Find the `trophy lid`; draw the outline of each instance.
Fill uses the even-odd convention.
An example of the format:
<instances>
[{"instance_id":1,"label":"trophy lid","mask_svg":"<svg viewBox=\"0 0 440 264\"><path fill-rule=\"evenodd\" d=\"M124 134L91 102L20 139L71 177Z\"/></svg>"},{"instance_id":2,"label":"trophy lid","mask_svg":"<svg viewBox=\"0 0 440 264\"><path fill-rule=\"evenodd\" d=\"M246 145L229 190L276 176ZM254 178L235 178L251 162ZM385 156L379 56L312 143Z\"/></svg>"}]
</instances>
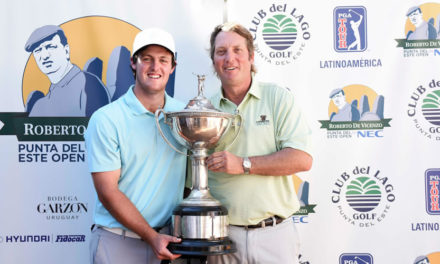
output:
<instances>
[{"instance_id":1,"label":"trophy lid","mask_svg":"<svg viewBox=\"0 0 440 264\"><path fill-rule=\"evenodd\" d=\"M204 87L205 75L197 75L198 79L198 96L197 96L190 100L184 109L180 111L174 112L168 112L167 116L171 118L174 117L204 117L209 118L207 117L226 118L231 118L235 115L229 113L220 111L213 106L209 99L206 98L203 94Z\"/></svg>"},{"instance_id":2,"label":"trophy lid","mask_svg":"<svg viewBox=\"0 0 440 264\"><path fill-rule=\"evenodd\" d=\"M197 75L198 79L198 96L195 97L189 101L189 102L185 108L185 110L198 111L210 111L221 112L215 108L212 104L209 99L206 98L203 94L204 87L205 75Z\"/></svg>"}]
</instances>

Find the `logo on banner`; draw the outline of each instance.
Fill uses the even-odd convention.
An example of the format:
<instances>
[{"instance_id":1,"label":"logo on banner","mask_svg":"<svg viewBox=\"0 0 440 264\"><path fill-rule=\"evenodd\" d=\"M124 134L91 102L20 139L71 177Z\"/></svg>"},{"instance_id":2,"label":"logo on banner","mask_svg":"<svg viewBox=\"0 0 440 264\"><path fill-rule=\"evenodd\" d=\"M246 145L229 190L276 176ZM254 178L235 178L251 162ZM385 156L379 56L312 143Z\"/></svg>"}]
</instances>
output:
<instances>
[{"instance_id":1,"label":"logo on banner","mask_svg":"<svg viewBox=\"0 0 440 264\"><path fill-rule=\"evenodd\" d=\"M0 243L4 242L7 243L76 243L85 242L85 240L86 236L82 234L80 235L56 235L54 240L54 236L52 235L7 235L3 238L4 237L0 236Z\"/></svg>"},{"instance_id":2,"label":"logo on banner","mask_svg":"<svg viewBox=\"0 0 440 264\"><path fill-rule=\"evenodd\" d=\"M343 220L354 226L366 228L371 227L383 221L386 216L389 212L391 205L395 200L394 187L390 182L389 178L382 175L380 170L375 170L369 166L365 167L356 166L352 171L344 172L335 181L331 195L331 200L335 205Z\"/></svg>"},{"instance_id":3,"label":"logo on banner","mask_svg":"<svg viewBox=\"0 0 440 264\"><path fill-rule=\"evenodd\" d=\"M367 24L366 22L367 16L366 8L361 6L350 6L348 7L336 7L334 10L334 49L338 52L358 52L365 51L367 47Z\"/></svg>"},{"instance_id":4,"label":"logo on banner","mask_svg":"<svg viewBox=\"0 0 440 264\"><path fill-rule=\"evenodd\" d=\"M425 173L425 186L426 210L428 214L433 215L440 215L439 197L440 181L440 169L428 169Z\"/></svg>"},{"instance_id":5,"label":"logo on banner","mask_svg":"<svg viewBox=\"0 0 440 264\"><path fill-rule=\"evenodd\" d=\"M332 90L329 95L330 101L328 111L329 120L319 120L322 128L327 130L327 138L331 139L358 138L379 138L384 137L383 130L386 127L390 127L389 123L391 119L384 116L385 99L383 95L379 95L373 90L365 85L350 85Z\"/></svg>"},{"instance_id":6,"label":"logo on banner","mask_svg":"<svg viewBox=\"0 0 440 264\"><path fill-rule=\"evenodd\" d=\"M307 42L310 38L309 25L301 11L289 4L281 4L279 5L274 4L264 9L260 9L255 15L252 20L249 29L254 39L255 53L259 55L265 62L275 65L286 65L292 63L300 57L304 50Z\"/></svg>"},{"instance_id":7,"label":"logo on banner","mask_svg":"<svg viewBox=\"0 0 440 264\"><path fill-rule=\"evenodd\" d=\"M362 57L358 56L367 50L367 11L365 7L361 6L342 6L340 7L336 7L333 12L333 39L334 37L333 47L336 52L343 53L352 53L351 58L344 59L336 58L326 59L320 61L320 69L335 69L358 68L371 68L382 67L382 60L379 58L369 58L364 55Z\"/></svg>"},{"instance_id":8,"label":"logo on banner","mask_svg":"<svg viewBox=\"0 0 440 264\"><path fill-rule=\"evenodd\" d=\"M3 237L0 236L0 242L11 243L51 243L51 235L6 235Z\"/></svg>"},{"instance_id":9,"label":"logo on banner","mask_svg":"<svg viewBox=\"0 0 440 264\"><path fill-rule=\"evenodd\" d=\"M413 91L411 95L408 103L407 114L412 120L416 129L424 136L430 139L438 141L440 140L440 82L434 79L425 85L420 85L415 89Z\"/></svg>"},{"instance_id":10,"label":"logo on banner","mask_svg":"<svg viewBox=\"0 0 440 264\"><path fill-rule=\"evenodd\" d=\"M373 257L371 254L367 253L343 253L345 254L341 254L339 260L339 264L373 264Z\"/></svg>"},{"instance_id":11,"label":"logo on banner","mask_svg":"<svg viewBox=\"0 0 440 264\"><path fill-rule=\"evenodd\" d=\"M316 204L310 204L309 201L309 192L310 186L309 182L305 181L304 181L299 177L297 175L293 175L293 179L295 187L299 202L300 202L300 209L296 212L294 213L292 218L295 224L296 223L301 224L305 224L309 223L308 218L309 214L314 213L315 213L314 209L316 206Z\"/></svg>"},{"instance_id":12,"label":"logo on banner","mask_svg":"<svg viewBox=\"0 0 440 264\"><path fill-rule=\"evenodd\" d=\"M42 117L51 116L72 117L88 117L98 108L115 100L125 93L130 85L134 84L134 79L130 65L130 50L134 37L141 30L126 22L118 19L107 17L91 16L72 20L60 25L44 25L35 29L28 37L24 50L29 53L29 58L25 66L22 83L23 101L29 116ZM105 34L109 30L116 30L117 34ZM59 129L61 133L64 129Z\"/></svg>"},{"instance_id":13,"label":"logo on banner","mask_svg":"<svg viewBox=\"0 0 440 264\"><path fill-rule=\"evenodd\" d=\"M56 238L55 243L70 243L85 242L85 235L57 235Z\"/></svg>"},{"instance_id":14,"label":"logo on banner","mask_svg":"<svg viewBox=\"0 0 440 264\"><path fill-rule=\"evenodd\" d=\"M76 196L72 195L70 196L48 196L46 201L37 204L36 209L39 214L45 216L46 220L57 221L75 220L79 220L80 216L88 214L88 203L81 202Z\"/></svg>"},{"instance_id":15,"label":"logo on banner","mask_svg":"<svg viewBox=\"0 0 440 264\"><path fill-rule=\"evenodd\" d=\"M425 172L425 204L426 212L431 215L440 215L439 200L440 176L440 169L436 169L427 169ZM411 231L421 232L432 231L440 231L440 223L434 222L412 222L411 225Z\"/></svg>"},{"instance_id":16,"label":"logo on banner","mask_svg":"<svg viewBox=\"0 0 440 264\"><path fill-rule=\"evenodd\" d=\"M427 255L423 255L416 258L413 263L416 264L440 264L440 252L434 252Z\"/></svg>"},{"instance_id":17,"label":"logo on banner","mask_svg":"<svg viewBox=\"0 0 440 264\"><path fill-rule=\"evenodd\" d=\"M15 89L21 89L24 112L14 112L0 113L0 135L15 135L19 141L18 152L18 161L22 163L63 162L85 162L85 154L83 142L79 144L70 144L52 143L63 141L84 141L83 136L86 130L89 118L96 109L115 100L125 93L134 82L134 78L130 64L132 42L140 29L124 21L115 18L99 16L89 16L71 20L59 25L44 25L34 28L26 37L27 41L23 44L24 50L29 56L23 71L22 86ZM173 96L175 75L171 75L165 91ZM46 145L47 141L53 142Z\"/></svg>"},{"instance_id":18,"label":"logo on banner","mask_svg":"<svg viewBox=\"0 0 440 264\"><path fill-rule=\"evenodd\" d=\"M440 4L436 3L427 3L414 6L412 6L405 12L406 19L407 17L404 30L405 32L405 38L401 39L396 39L397 43L397 47L402 48L404 57L417 57L436 56L440 56L440 41L439 37L440 27Z\"/></svg>"},{"instance_id":19,"label":"logo on banner","mask_svg":"<svg viewBox=\"0 0 440 264\"><path fill-rule=\"evenodd\" d=\"M85 162L85 147L83 142L79 143L18 143L18 163L29 163L33 162L40 163L45 163L52 162L57 163L68 162L72 163L79 162Z\"/></svg>"},{"instance_id":20,"label":"logo on banner","mask_svg":"<svg viewBox=\"0 0 440 264\"><path fill-rule=\"evenodd\" d=\"M136 27L124 21L114 18L98 16L89 16L68 21L60 25L45 25L36 28L28 35L24 50L29 56L24 69L22 81L22 99L25 112L0 113L0 135L15 135L19 141L83 141L83 135L89 118L96 109L115 100L125 93L134 82L134 79L130 64L130 49L135 36L140 30ZM171 75L166 89L168 94L174 95L174 75Z\"/></svg>"}]
</instances>

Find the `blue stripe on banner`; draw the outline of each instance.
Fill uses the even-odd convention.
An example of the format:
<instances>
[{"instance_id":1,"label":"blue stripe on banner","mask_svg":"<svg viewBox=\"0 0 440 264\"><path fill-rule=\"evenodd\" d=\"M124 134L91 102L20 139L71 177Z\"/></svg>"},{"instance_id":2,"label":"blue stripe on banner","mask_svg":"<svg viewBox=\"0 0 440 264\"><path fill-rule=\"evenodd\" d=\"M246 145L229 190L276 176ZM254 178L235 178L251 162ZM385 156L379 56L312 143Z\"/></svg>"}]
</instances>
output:
<instances>
[{"instance_id":1,"label":"blue stripe on banner","mask_svg":"<svg viewBox=\"0 0 440 264\"><path fill-rule=\"evenodd\" d=\"M293 36L291 35L295 36L298 34L296 33L264 33L261 35L266 36Z\"/></svg>"},{"instance_id":2,"label":"blue stripe on banner","mask_svg":"<svg viewBox=\"0 0 440 264\"><path fill-rule=\"evenodd\" d=\"M290 40L294 40L297 38L295 37L264 37L264 40L276 40L281 39Z\"/></svg>"},{"instance_id":3,"label":"blue stripe on banner","mask_svg":"<svg viewBox=\"0 0 440 264\"><path fill-rule=\"evenodd\" d=\"M348 202L362 202L375 201L379 201L382 199L347 199Z\"/></svg>"},{"instance_id":4,"label":"blue stripe on banner","mask_svg":"<svg viewBox=\"0 0 440 264\"><path fill-rule=\"evenodd\" d=\"M269 45L282 45L291 44L294 42L288 41L279 41L275 42L271 41L267 41L269 42L265 42Z\"/></svg>"},{"instance_id":5,"label":"blue stripe on banner","mask_svg":"<svg viewBox=\"0 0 440 264\"><path fill-rule=\"evenodd\" d=\"M379 198L382 196L380 195L347 195L348 198L366 198L364 197L373 198Z\"/></svg>"},{"instance_id":6,"label":"blue stripe on banner","mask_svg":"<svg viewBox=\"0 0 440 264\"><path fill-rule=\"evenodd\" d=\"M356 207L354 206L359 207L357 206L361 207L374 206L372 207L377 206L378 203L370 203L366 204L354 203L349 203L351 206Z\"/></svg>"}]
</instances>

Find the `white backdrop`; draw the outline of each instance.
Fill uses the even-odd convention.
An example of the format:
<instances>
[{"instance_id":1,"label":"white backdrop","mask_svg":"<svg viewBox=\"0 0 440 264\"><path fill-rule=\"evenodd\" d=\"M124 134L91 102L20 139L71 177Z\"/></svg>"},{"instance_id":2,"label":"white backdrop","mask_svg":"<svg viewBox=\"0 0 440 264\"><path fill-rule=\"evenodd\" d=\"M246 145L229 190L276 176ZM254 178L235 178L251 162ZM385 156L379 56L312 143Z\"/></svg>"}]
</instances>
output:
<instances>
[{"instance_id":1,"label":"white backdrop","mask_svg":"<svg viewBox=\"0 0 440 264\"><path fill-rule=\"evenodd\" d=\"M433 39L430 48L408 50L398 46L396 39L405 39L408 30L413 30L405 14L411 6L419 5L426 21L433 17L435 26L440 9L440 3L407 0L403 1L269 1L231 0L143 1L61 1L45 0L37 2L10 1L2 6L0 20L4 40L0 42L1 62L0 80L4 84L0 89L0 139L0 263L87 263L90 228L95 200L95 195L86 162L82 161L84 146L82 141L22 141L4 130L11 121L7 113L25 112L24 102L29 90L23 83L30 55L23 49L28 37L36 28L51 24L66 26L90 17L107 17L116 23L139 29L155 26L161 27L172 33L176 40L178 59L174 96L186 102L196 95L197 78L192 74L207 74L206 95L212 95L220 85L213 72L208 53L210 31L225 19L241 23L255 35L257 76L259 80L276 82L291 89L306 115L313 130L314 162L312 170L297 176L296 183L307 182L309 187L305 200L305 214L293 216L299 227L302 240L301 261L315 264L338 263L414 263L426 257L430 263L440 263L440 212L434 205L439 193L434 184L440 178L438 153L440 138L440 124L432 124L423 114L424 105L423 100L435 95L440 87L430 83L440 81L439 69L440 45ZM382 124L387 123L378 129L328 129L331 112L337 111L328 95L336 88L342 88L350 101L366 95L371 104L380 95L384 97ZM268 28L269 18L289 18L297 31L297 39L284 50L276 50L263 39L263 31ZM349 190L360 177L372 181L379 193L380 201L365 212L357 211L349 202ZM350 44L354 35L348 22L358 20L360 15L348 10L362 12L361 51L336 50L334 43L337 33L337 13L347 19L347 37ZM24 154L48 154L48 162L34 161L22 162L19 155ZM57 154L72 154L80 160L57 162L50 159ZM96 31L97 44L108 35L121 34L110 29L106 32ZM84 241L64 242L62 235L71 238L84 236ZM39 152L30 148L44 144L49 148ZM347 121L347 125L360 126L368 123ZM420 97L416 106L412 107L414 93ZM72 56L81 53L71 43ZM346 67L354 62L364 67ZM408 116L408 109L416 111L414 116ZM330 66L337 63L346 65L339 68ZM77 35L75 41L84 41Z\"/></svg>"}]
</instances>

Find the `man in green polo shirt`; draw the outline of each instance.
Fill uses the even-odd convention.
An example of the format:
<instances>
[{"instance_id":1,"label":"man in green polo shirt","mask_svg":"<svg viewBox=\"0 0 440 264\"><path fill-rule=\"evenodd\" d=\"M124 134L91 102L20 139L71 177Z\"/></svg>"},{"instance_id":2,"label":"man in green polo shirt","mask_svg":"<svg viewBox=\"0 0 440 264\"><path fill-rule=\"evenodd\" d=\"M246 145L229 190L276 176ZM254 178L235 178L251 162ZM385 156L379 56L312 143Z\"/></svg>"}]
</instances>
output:
<instances>
[{"instance_id":1,"label":"man in green polo shirt","mask_svg":"<svg viewBox=\"0 0 440 264\"><path fill-rule=\"evenodd\" d=\"M299 109L292 92L275 84L258 82L255 77L253 37L247 29L237 24L227 23L216 27L211 35L211 45L210 54L216 72L222 84L221 90L211 100L214 106L223 111L232 113L239 112L243 118L241 131L234 143L227 150L218 149L206 159L209 171L209 184L212 195L221 201L229 209L230 231L229 237L236 243L238 251L233 254L209 257L209 263L298 263L299 247L298 235L291 217L300 207L291 175L298 172L310 170L312 163L312 158L310 154L310 137L311 131Z\"/></svg>"}]
</instances>

